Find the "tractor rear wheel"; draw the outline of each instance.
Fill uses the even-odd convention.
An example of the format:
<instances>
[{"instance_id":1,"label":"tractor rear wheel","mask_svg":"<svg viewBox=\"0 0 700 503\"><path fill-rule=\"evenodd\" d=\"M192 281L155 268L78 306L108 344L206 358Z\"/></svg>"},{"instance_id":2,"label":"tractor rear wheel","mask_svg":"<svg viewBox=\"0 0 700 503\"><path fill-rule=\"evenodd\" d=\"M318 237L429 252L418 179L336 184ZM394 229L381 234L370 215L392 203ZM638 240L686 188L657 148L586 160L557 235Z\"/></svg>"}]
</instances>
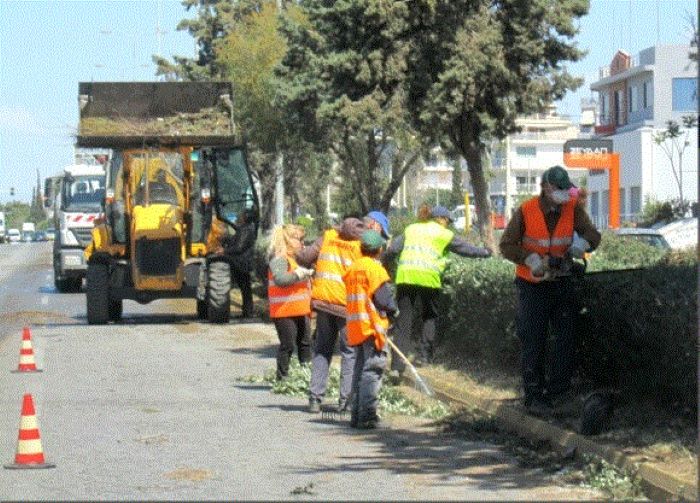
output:
<instances>
[{"instance_id":1,"label":"tractor rear wheel","mask_svg":"<svg viewBox=\"0 0 700 503\"><path fill-rule=\"evenodd\" d=\"M220 261L211 263L208 268L207 289L206 301L207 305L207 317L210 323L228 323L230 316L230 300L231 278L230 265L226 262Z\"/></svg>"},{"instance_id":2,"label":"tractor rear wheel","mask_svg":"<svg viewBox=\"0 0 700 503\"><path fill-rule=\"evenodd\" d=\"M123 299L109 299L109 319L112 321L118 321L122 318L123 308Z\"/></svg>"},{"instance_id":3,"label":"tractor rear wheel","mask_svg":"<svg viewBox=\"0 0 700 503\"><path fill-rule=\"evenodd\" d=\"M110 317L109 278L109 269L106 264L96 263L90 263L87 268L86 281L86 292L87 318L89 324L105 324L109 321Z\"/></svg>"}]
</instances>

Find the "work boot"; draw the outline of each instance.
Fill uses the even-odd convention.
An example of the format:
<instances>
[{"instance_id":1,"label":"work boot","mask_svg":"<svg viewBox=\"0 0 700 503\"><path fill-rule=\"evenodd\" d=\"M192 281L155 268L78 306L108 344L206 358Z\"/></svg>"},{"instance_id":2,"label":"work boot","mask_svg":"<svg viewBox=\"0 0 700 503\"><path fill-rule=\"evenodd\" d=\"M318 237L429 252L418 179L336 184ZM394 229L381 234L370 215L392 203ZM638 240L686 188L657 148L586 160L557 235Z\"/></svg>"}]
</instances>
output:
<instances>
[{"instance_id":1,"label":"work boot","mask_svg":"<svg viewBox=\"0 0 700 503\"><path fill-rule=\"evenodd\" d=\"M338 403L337 410L338 413L343 413L348 412L349 408L349 404L348 400L344 398L340 398Z\"/></svg>"},{"instance_id":2,"label":"work boot","mask_svg":"<svg viewBox=\"0 0 700 503\"><path fill-rule=\"evenodd\" d=\"M314 397L310 397L309 400L308 412L311 413L320 413L321 411L321 401L318 399Z\"/></svg>"}]
</instances>

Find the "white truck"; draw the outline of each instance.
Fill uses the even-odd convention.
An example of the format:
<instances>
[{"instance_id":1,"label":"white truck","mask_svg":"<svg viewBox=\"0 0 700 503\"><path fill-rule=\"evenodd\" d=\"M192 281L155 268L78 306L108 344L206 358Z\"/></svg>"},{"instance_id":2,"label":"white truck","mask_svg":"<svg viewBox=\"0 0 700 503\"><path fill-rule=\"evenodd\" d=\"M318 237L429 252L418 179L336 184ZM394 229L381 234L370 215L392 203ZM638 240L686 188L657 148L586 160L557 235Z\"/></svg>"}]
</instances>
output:
<instances>
[{"instance_id":1,"label":"white truck","mask_svg":"<svg viewBox=\"0 0 700 503\"><path fill-rule=\"evenodd\" d=\"M58 292L76 292L80 290L87 268L83 253L84 249L90 244L92 238L91 234L95 219L99 216L102 211L105 192L105 167L101 164L77 164L66 167L58 185L52 204L54 226L56 233L53 249L54 282Z\"/></svg>"},{"instance_id":2,"label":"white truck","mask_svg":"<svg viewBox=\"0 0 700 503\"><path fill-rule=\"evenodd\" d=\"M30 222L26 222L22 224L22 229L21 240L25 242L30 242L34 240L35 235L36 231L36 227L34 223Z\"/></svg>"}]
</instances>

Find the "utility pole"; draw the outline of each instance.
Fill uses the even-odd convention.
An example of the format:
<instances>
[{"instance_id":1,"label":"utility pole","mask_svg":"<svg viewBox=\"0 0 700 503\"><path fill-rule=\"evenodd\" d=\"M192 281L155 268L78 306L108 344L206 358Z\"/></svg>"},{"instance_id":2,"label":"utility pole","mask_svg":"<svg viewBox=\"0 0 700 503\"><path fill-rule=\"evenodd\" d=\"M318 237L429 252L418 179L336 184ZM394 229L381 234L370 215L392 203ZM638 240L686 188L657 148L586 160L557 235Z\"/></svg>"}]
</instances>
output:
<instances>
[{"instance_id":1,"label":"utility pole","mask_svg":"<svg viewBox=\"0 0 700 503\"><path fill-rule=\"evenodd\" d=\"M284 222L284 157L279 145L275 165L275 223L281 226ZM282 0L277 0L277 10L281 13L283 9L283 4Z\"/></svg>"}]
</instances>

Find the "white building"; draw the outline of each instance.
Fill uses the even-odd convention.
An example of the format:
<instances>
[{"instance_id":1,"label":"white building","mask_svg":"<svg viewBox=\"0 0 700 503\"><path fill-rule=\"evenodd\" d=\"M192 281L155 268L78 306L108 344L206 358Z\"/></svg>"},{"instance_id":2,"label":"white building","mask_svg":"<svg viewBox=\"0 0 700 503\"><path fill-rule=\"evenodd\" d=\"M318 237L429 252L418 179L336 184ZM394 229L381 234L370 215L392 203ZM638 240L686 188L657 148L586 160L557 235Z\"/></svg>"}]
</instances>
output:
<instances>
[{"instance_id":1,"label":"white building","mask_svg":"<svg viewBox=\"0 0 700 503\"><path fill-rule=\"evenodd\" d=\"M658 45L644 50L634 57L620 50L613 58L611 64L599 70L599 80L590 85L591 90L598 93L599 121L594 133L599 137L607 137L613 140L613 149L620 154L620 212L622 221L637 222L646 199L665 201L679 198L679 190L670 161L660 145L655 144L654 137L666 128L666 122L672 120L681 125L684 116L697 114L697 65L689 59L690 46L686 45ZM606 171L591 172L588 181L590 215L601 229L608 225L608 176ZM683 152L681 171L684 200L697 202L698 160L697 128L687 132L689 144ZM674 164L679 169L679 158L675 153Z\"/></svg>"},{"instance_id":2,"label":"white building","mask_svg":"<svg viewBox=\"0 0 700 503\"><path fill-rule=\"evenodd\" d=\"M492 162L493 168L493 176L490 181L490 188L495 211L508 217L523 199L539 193L541 175L547 169L555 165L563 165L563 147L566 140L577 138L580 130L568 117L557 114L555 105L550 105L546 112L523 117L516 119L516 124L521 127L521 132L510 135L495 148ZM572 169L570 174L575 184L586 175L586 170Z\"/></svg>"}]
</instances>

